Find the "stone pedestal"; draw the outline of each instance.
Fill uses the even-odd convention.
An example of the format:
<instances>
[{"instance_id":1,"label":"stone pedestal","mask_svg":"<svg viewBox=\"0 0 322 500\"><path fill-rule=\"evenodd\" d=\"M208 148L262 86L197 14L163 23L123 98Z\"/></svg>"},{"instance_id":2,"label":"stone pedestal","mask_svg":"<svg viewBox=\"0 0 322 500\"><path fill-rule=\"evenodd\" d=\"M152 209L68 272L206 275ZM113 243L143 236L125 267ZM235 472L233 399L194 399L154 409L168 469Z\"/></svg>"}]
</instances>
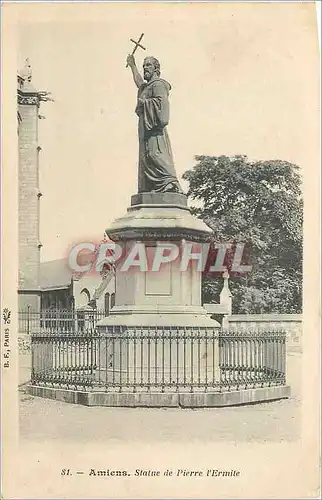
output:
<instances>
[{"instance_id":1,"label":"stone pedestal","mask_svg":"<svg viewBox=\"0 0 322 500\"><path fill-rule=\"evenodd\" d=\"M175 261L162 265L159 272L151 271L151 266L157 242L169 242L178 246L180 252L183 242L202 243L208 241L211 235L211 230L206 224L192 215L187 205L186 195L173 193L143 193L132 196L132 203L125 216L117 219L111 227L106 230L109 237L123 247L123 255L118 264L116 272L116 302L111 315L100 322L98 326L101 331L105 331L106 327L114 325L143 326L151 326L155 325L166 326L218 326L218 324L209 318L206 311L201 305L201 272L197 270L197 262L192 262L183 273L180 269L180 255ZM149 270L143 272L136 266L131 268L127 271L121 271L125 259L137 241L145 244Z\"/></svg>"},{"instance_id":2,"label":"stone pedestal","mask_svg":"<svg viewBox=\"0 0 322 500\"><path fill-rule=\"evenodd\" d=\"M97 324L99 331L110 335L121 326L124 334L124 345L120 346L119 336L117 340L117 349L103 337L101 348L101 367L108 363L107 370L112 369L114 380L125 367L130 377L141 377L144 384L151 375L151 369L158 381L163 377L168 385L184 377L182 356L189 356L187 349L192 349L193 342L189 340L187 348L185 336L189 336L194 327L212 330L220 325L211 319L201 304L201 273L198 269L198 261L191 261L186 270L182 272L180 255L185 244L189 242L197 245L207 242L211 236L211 229L202 221L192 215L187 205L186 195L173 193L142 193L133 196L126 215L116 220L106 231L109 237L123 247L123 256L118 262L116 273L116 302L111 315L105 318ZM152 356L146 343L141 350L135 366L127 361L133 358L133 352L136 348L135 341L127 338L130 332L138 332L142 328L147 328L162 338L163 332L167 332L164 342L158 345L157 349L165 349L164 359L165 366L159 366L160 355ZM158 272L151 270L157 244L174 244L178 249L178 256L174 261L163 264ZM147 271L142 271L139 266L132 266L127 271L123 270L126 259L131 251L139 241L144 246L147 258ZM182 335L176 354L168 352L170 348L168 338L170 334Z\"/></svg>"}]
</instances>

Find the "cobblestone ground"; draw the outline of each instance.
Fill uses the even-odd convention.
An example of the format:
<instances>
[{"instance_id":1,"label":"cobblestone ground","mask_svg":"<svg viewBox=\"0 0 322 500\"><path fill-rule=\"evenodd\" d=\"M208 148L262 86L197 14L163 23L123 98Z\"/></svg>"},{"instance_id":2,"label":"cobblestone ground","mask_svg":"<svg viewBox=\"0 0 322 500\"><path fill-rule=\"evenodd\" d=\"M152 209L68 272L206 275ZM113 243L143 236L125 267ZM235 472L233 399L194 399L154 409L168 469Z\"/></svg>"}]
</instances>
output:
<instances>
[{"instance_id":1,"label":"cobblestone ground","mask_svg":"<svg viewBox=\"0 0 322 500\"><path fill-rule=\"evenodd\" d=\"M288 382L292 388L292 395L290 399L266 403L235 407L191 410L192 409L168 409L87 407L34 397L20 392L20 438L25 441L57 440L84 442L112 440L116 443L134 441L148 442L166 440L191 442L193 440L246 442L253 441L295 441L300 435L300 397L301 355L297 353L288 354L287 364Z\"/></svg>"}]
</instances>

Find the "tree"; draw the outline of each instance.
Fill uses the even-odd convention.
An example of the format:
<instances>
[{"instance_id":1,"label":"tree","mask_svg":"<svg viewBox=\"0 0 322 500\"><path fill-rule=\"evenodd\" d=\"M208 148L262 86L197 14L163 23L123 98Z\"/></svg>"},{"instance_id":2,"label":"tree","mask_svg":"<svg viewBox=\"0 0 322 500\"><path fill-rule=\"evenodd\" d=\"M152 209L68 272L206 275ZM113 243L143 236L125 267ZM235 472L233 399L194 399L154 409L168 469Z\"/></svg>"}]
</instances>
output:
<instances>
[{"instance_id":1,"label":"tree","mask_svg":"<svg viewBox=\"0 0 322 500\"><path fill-rule=\"evenodd\" d=\"M240 155L232 157L222 156L218 157L196 156L197 164L182 177L189 182L188 194L196 203L192 210L194 214L203 219L214 231L213 242L238 243L245 243L247 264L252 265L252 271L246 276L234 276L231 280L231 288L233 295L233 307L235 313L263 313L267 312L286 313L297 313L301 311L302 303L302 237L303 207L299 167L291 163L279 160L263 161L250 161L247 156ZM212 302L218 299L221 283L217 280L205 275L203 279L203 301Z\"/></svg>"}]
</instances>

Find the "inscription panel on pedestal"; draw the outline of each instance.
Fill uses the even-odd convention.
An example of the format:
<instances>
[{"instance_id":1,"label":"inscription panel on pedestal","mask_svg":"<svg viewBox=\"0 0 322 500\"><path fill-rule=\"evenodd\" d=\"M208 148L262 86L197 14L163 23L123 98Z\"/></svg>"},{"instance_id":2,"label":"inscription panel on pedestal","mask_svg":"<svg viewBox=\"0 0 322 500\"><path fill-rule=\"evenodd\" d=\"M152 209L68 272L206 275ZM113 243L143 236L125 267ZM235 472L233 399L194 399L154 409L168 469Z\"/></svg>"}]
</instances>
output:
<instances>
[{"instance_id":1,"label":"inscription panel on pedestal","mask_svg":"<svg viewBox=\"0 0 322 500\"><path fill-rule=\"evenodd\" d=\"M145 295L148 296L172 296L172 263L167 263L162 265L158 271L149 271L145 273ZM154 257L155 247L147 246L146 249L148 260L151 263Z\"/></svg>"},{"instance_id":2,"label":"inscription panel on pedestal","mask_svg":"<svg viewBox=\"0 0 322 500\"><path fill-rule=\"evenodd\" d=\"M162 266L162 269L158 272L154 272L150 271L145 273L145 295L149 296L151 295L155 295L172 296L172 291L171 274L172 276L171 267L170 263L165 266Z\"/></svg>"}]
</instances>

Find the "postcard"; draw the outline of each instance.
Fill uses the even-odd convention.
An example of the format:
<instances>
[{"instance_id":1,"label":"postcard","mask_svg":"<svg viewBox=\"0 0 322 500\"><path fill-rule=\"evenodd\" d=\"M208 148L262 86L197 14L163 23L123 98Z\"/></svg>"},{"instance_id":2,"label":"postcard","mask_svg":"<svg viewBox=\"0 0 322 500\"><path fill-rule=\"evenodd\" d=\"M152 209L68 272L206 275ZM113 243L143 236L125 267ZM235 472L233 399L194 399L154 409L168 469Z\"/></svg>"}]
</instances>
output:
<instances>
[{"instance_id":1,"label":"postcard","mask_svg":"<svg viewBox=\"0 0 322 500\"><path fill-rule=\"evenodd\" d=\"M318 5L310 2L8 2L2 4L2 253L1 360L2 384L2 495L4 499L97 498L319 498L320 386L320 95Z\"/></svg>"}]
</instances>

